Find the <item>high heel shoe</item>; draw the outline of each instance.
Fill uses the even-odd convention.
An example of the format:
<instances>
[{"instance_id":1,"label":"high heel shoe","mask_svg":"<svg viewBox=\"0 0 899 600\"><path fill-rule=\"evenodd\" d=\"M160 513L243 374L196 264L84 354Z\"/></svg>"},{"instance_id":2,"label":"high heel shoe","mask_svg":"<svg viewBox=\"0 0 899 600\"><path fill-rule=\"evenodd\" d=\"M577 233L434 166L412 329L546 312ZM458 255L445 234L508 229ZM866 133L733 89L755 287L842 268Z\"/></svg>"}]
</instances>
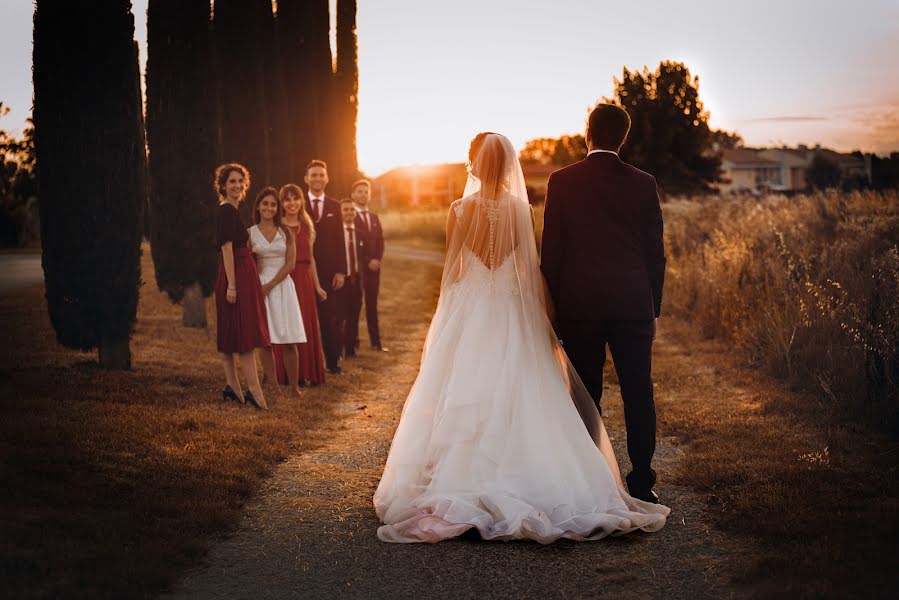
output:
<instances>
[{"instance_id":1,"label":"high heel shoe","mask_svg":"<svg viewBox=\"0 0 899 600\"><path fill-rule=\"evenodd\" d=\"M240 398L234 391L230 385L226 385L222 390L223 400L228 401L234 401L240 404L244 403Z\"/></svg>"},{"instance_id":2,"label":"high heel shoe","mask_svg":"<svg viewBox=\"0 0 899 600\"><path fill-rule=\"evenodd\" d=\"M244 399L247 404L251 404L253 406L257 409L262 410L263 408L257 401L254 396L250 390L246 390L244 393Z\"/></svg>"}]
</instances>

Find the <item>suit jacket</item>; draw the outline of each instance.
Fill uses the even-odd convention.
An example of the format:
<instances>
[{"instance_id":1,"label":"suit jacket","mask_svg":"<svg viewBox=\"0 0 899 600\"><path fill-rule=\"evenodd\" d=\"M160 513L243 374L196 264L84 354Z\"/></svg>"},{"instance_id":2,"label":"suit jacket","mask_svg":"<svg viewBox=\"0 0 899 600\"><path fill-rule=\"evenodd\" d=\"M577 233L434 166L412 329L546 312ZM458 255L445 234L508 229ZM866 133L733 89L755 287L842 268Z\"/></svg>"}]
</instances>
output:
<instances>
[{"instance_id":1,"label":"suit jacket","mask_svg":"<svg viewBox=\"0 0 899 600\"><path fill-rule=\"evenodd\" d=\"M357 230L365 232L368 239L368 248L367 246L368 260L373 259L382 260L384 252L384 238L383 231L378 216L369 210L369 219L371 223L370 231L366 226L364 219L358 210L355 223Z\"/></svg>"},{"instance_id":2,"label":"suit jacket","mask_svg":"<svg viewBox=\"0 0 899 600\"><path fill-rule=\"evenodd\" d=\"M360 220L357 214L354 224L354 235L356 250L357 262L359 266L358 275L361 283L363 281L367 270L367 263L371 256L369 240L367 233L365 231L364 224L360 224ZM345 226L342 223L341 236L343 234ZM349 274L349 266L347 266L347 274ZM347 255L345 249L343 254Z\"/></svg>"},{"instance_id":3,"label":"suit jacket","mask_svg":"<svg viewBox=\"0 0 899 600\"><path fill-rule=\"evenodd\" d=\"M312 248L320 283L326 291L332 291L331 284L335 273L347 273L343 239L343 233L340 209L340 204L326 195L322 208L322 213L319 221L315 224L316 238Z\"/></svg>"},{"instance_id":4,"label":"suit jacket","mask_svg":"<svg viewBox=\"0 0 899 600\"><path fill-rule=\"evenodd\" d=\"M616 154L594 153L579 162L553 173L548 182L545 206L541 264L559 320L651 319L660 315L665 263L662 216L656 182L654 177L620 160Z\"/></svg>"}]
</instances>

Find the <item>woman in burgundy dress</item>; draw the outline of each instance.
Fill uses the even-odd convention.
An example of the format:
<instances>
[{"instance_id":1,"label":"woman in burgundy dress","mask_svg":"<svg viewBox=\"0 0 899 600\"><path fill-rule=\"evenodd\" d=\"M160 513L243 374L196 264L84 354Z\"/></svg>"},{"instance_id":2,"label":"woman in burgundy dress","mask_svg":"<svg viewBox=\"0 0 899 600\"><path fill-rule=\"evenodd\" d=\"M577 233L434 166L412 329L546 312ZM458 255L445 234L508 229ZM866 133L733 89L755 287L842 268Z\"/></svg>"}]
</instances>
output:
<instances>
[{"instance_id":1,"label":"woman in burgundy dress","mask_svg":"<svg viewBox=\"0 0 899 600\"><path fill-rule=\"evenodd\" d=\"M312 252L312 246L315 236L314 226L305 206L305 196L300 187L294 184L287 184L280 189L280 198L284 213L282 223L291 229L296 245L296 263L291 275L294 281L299 301L307 339L307 343L298 345L299 379L311 385L323 384L325 380L321 339L319 327L317 299L325 300L328 296L319 283ZM282 358L276 346L276 361L279 381L286 382L286 372Z\"/></svg>"},{"instance_id":2,"label":"woman in burgundy dress","mask_svg":"<svg viewBox=\"0 0 899 600\"><path fill-rule=\"evenodd\" d=\"M217 228L217 244L222 256L215 292L217 325L217 346L228 383L222 391L226 400L244 401L262 409L267 407L257 373L254 352L256 348L270 346L269 336L263 295L253 256L247 246L249 236L238 212L238 205L244 198L250 183L249 173L244 166L234 163L218 166L215 175L215 188L221 200L216 212ZM248 388L241 399L241 390L233 354L237 354Z\"/></svg>"}]
</instances>

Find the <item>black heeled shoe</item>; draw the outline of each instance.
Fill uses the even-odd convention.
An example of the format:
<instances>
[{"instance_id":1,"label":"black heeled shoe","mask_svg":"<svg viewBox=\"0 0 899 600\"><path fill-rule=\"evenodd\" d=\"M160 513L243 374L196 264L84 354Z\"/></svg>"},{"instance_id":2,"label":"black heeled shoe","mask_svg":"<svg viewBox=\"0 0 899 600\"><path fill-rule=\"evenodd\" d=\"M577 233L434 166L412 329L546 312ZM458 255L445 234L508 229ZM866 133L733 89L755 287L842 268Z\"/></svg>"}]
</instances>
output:
<instances>
[{"instance_id":1,"label":"black heeled shoe","mask_svg":"<svg viewBox=\"0 0 899 600\"><path fill-rule=\"evenodd\" d=\"M244 393L244 399L246 403L251 405L260 410L262 409L262 406L258 403L250 390L246 390Z\"/></svg>"},{"instance_id":2,"label":"black heeled shoe","mask_svg":"<svg viewBox=\"0 0 899 600\"><path fill-rule=\"evenodd\" d=\"M228 401L234 401L240 404L243 403L239 396L235 393L233 389L230 385L226 385L222 390L223 400Z\"/></svg>"}]
</instances>

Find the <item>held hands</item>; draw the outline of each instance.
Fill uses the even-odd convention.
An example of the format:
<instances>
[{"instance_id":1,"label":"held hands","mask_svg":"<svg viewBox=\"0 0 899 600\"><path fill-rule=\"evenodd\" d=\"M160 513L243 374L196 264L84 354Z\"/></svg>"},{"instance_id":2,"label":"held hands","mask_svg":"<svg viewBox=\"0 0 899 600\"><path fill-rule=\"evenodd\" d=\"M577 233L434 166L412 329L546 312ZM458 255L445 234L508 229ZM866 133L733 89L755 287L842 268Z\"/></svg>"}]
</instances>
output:
<instances>
[{"instance_id":1,"label":"held hands","mask_svg":"<svg viewBox=\"0 0 899 600\"><path fill-rule=\"evenodd\" d=\"M270 281L269 283L263 284L261 287L263 295L263 296L267 296L271 291L273 288L273 286Z\"/></svg>"},{"instance_id":2,"label":"held hands","mask_svg":"<svg viewBox=\"0 0 899 600\"><path fill-rule=\"evenodd\" d=\"M226 294L226 299L228 303L232 304L236 303L237 297L237 292L236 288L232 288L228 287Z\"/></svg>"},{"instance_id":3,"label":"held hands","mask_svg":"<svg viewBox=\"0 0 899 600\"><path fill-rule=\"evenodd\" d=\"M380 260L376 259L370 259L368 263L368 268L372 271L376 272L380 270L381 262Z\"/></svg>"},{"instance_id":4,"label":"held hands","mask_svg":"<svg viewBox=\"0 0 899 600\"><path fill-rule=\"evenodd\" d=\"M327 293L324 289L319 286L316 287L316 292L321 302L327 300Z\"/></svg>"},{"instance_id":5,"label":"held hands","mask_svg":"<svg viewBox=\"0 0 899 600\"><path fill-rule=\"evenodd\" d=\"M340 290L344 286L345 280L345 274L341 273L336 273L333 278L332 283L332 287L334 291Z\"/></svg>"}]
</instances>

